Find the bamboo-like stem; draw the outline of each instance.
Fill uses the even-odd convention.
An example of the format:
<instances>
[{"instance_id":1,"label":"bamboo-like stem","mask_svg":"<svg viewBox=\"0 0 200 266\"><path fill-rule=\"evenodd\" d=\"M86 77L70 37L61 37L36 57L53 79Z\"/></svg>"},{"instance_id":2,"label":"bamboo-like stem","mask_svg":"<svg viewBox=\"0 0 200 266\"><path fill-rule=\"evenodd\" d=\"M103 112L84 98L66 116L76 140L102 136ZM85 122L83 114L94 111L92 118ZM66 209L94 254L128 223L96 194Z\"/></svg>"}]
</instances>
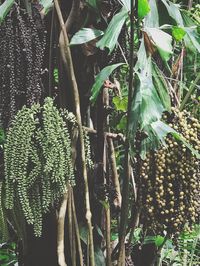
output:
<instances>
[{"instance_id":1,"label":"bamboo-like stem","mask_svg":"<svg viewBox=\"0 0 200 266\"><path fill-rule=\"evenodd\" d=\"M196 88L196 86L200 80L200 73L199 73L193 83L191 84L187 93L185 96L185 97L182 102L179 109L180 109L181 112L184 108L185 106L185 105L188 101L191 96L194 92Z\"/></svg>"},{"instance_id":2,"label":"bamboo-like stem","mask_svg":"<svg viewBox=\"0 0 200 266\"><path fill-rule=\"evenodd\" d=\"M111 235L111 224L110 226L111 221L110 212L110 207L108 202L108 206L106 206L105 210L106 226L106 266L112 266L111 257L111 243L110 239Z\"/></svg>"},{"instance_id":3,"label":"bamboo-like stem","mask_svg":"<svg viewBox=\"0 0 200 266\"><path fill-rule=\"evenodd\" d=\"M72 203L72 199L73 195L72 197L73 188L71 188L71 208L72 224L72 266L76 266L77 264L76 259L77 261L76 248L76 233L74 221L74 216Z\"/></svg>"},{"instance_id":4,"label":"bamboo-like stem","mask_svg":"<svg viewBox=\"0 0 200 266\"><path fill-rule=\"evenodd\" d=\"M68 197L68 193L65 193L63 197L63 200L59 211L58 218L57 238L57 246L58 262L59 266L67 266L65 259L64 250L64 232L65 218L67 206Z\"/></svg>"},{"instance_id":5,"label":"bamboo-like stem","mask_svg":"<svg viewBox=\"0 0 200 266\"><path fill-rule=\"evenodd\" d=\"M76 215L76 211L75 207L74 198L73 189L72 192L72 209L74 222L74 226L76 235L77 243L79 258L79 265L82 266L83 266L83 256L81 244L79 231L77 219Z\"/></svg>"},{"instance_id":6,"label":"bamboo-like stem","mask_svg":"<svg viewBox=\"0 0 200 266\"><path fill-rule=\"evenodd\" d=\"M66 61L65 62L63 61L64 64L67 71L67 72L71 87L73 91L73 97L75 112L76 117L79 131L80 144L81 160L83 174L84 184L85 193L86 213L86 219L88 228L89 238L89 247L90 253L89 251L90 261L90 266L95 266L94 255L93 233L91 217L92 217L90 207L89 192L88 181L86 165L85 152L83 133L82 122L81 118L80 105L79 93L74 71L73 63L69 46L69 41L65 27L64 21L62 15L58 1L59 0L55 0L55 6L58 16L59 21L64 37L65 42L65 46L64 47L60 47L60 50L64 48Z\"/></svg>"},{"instance_id":7,"label":"bamboo-like stem","mask_svg":"<svg viewBox=\"0 0 200 266\"><path fill-rule=\"evenodd\" d=\"M130 30L130 36L131 40L130 45L130 62L129 83L128 102L127 123L126 133L125 148L125 155L124 174L124 178L122 194L122 205L120 223L119 247L119 251L118 266L122 266L125 265L125 248L126 228L128 220L129 200L129 185L131 173L130 157L129 152L130 147L129 138L129 123L130 119L131 107L133 95L133 88L134 72L133 74L134 68L134 30L134 5L135 3L135 8L137 13L138 1L139 0L133 1L135 0L131 0L131 4L130 25L131 25Z\"/></svg>"},{"instance_id":8,"label":"bamboo-like stem","mask_svg":"<svg viewBox=\"0 0 200 266\"><path fill-rule=\"evenodd\" d=\"M50 34L50 38L49 43L50 41L49 54L49 81L48 79L49 85L48 83L49 87L49 91L48 94L51 98L52 96L52 89L53 83L52 79L53 73L53 65L52 63L53 57L52 53L53 49L53 30L55 18L55 10L54 6L53 6L51 22Z\"/></svg>"},{"instance_id":9,"label":"bamboo-like stem","mask_svg":"<svg viewBox=\"0 0 200 266\"><path fill-rule=\"evenodd\" d=\"M73 259L73 231L72 216L72 211L71 196L71 188L69 185L68 190L68 230L69 240L70 252L71 256L72 264L74 266Z\"/></svg>"},{"instance_id":10,"label":"bamboo-like stem","mask_svg":"<svg viewBox=\"0 0 200 266\"><path fill-rule=\"evenodd\" d=\"M116 193L116 197L114 201L114 204L117 208L121 209L121 200L122 200L120 188L119 178L118 176L117 167L115 155L115 151L113 142L112 138L108 138L108 143L110 159L110 163L112 172L112 180Z\"/></svg>"},{"instance_id":11,"label":"bamboo-like stem","mask_svg":"<svg viewBox=\"0 0 200 266\"><path fill-rule=\"evenodd\" d=\"M193 0L189 0L188 3L188 10L190 10L191 9L193 4Z\"/></svg>"}]
</instances>

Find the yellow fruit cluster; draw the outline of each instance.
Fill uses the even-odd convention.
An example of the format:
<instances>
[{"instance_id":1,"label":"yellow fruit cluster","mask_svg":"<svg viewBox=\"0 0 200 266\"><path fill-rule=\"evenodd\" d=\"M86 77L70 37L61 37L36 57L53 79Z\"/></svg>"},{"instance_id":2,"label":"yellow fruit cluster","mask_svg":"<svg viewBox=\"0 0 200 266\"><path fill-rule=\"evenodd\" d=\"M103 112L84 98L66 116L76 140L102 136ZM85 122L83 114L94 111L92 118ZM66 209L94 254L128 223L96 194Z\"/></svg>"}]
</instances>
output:
<instances>
[{"instance_id":1,"label":"yellow fruit cluster","mask_svg":"<svg viewBox=\"0 0 200 266\"><path fill-rule=\"evenodd\" d=\"M200 163L196 156L181 142L176 140L170 134L166 138L166 146L155 152L150 152L147 156L146 160L141 162L140 171L139 199L142 206L142 213L141 218L145 227L150 228L157 234L161 234L164 230L171 234L181 232L186 224L190 226L198 220L200 207L199 197L200 189ZM183 136L184 140L192 146L196 151L200 152L200 124L197 119L191 117L189 113L185 112L180 112L173 107L172 113L164 115L163 119L168 122L171 127Z\"/></svg>"}]
</instances>

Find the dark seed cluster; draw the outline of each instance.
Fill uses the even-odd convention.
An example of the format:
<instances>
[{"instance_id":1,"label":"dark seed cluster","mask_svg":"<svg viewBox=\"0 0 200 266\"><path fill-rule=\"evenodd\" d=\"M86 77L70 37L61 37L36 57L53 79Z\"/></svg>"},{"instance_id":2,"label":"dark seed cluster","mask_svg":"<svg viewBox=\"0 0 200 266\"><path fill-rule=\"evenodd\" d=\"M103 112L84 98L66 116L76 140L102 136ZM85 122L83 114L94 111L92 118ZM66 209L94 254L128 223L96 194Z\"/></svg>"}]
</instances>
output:
<instances>
[{"instance_id":1,"label":"dark seed cluster","mask_svg":"<svg viewBox=\"0 0 200 266\"><path fill-rule=\"evenodd\" d=\"M199 196L200 190L200 166L199 161L195 155L181 142L178 142L169 134L166 139L166 146L155 152L150 152L145 160L141 162L140 173L139 195L140 203L143 207L142 212L142 218L145 228L150 228L157 234L161 234L164 230L171 234L179 233L183 230L185 225L189 225L189 227L197 221L198 223L200 206ZM172 128L183 135L185 141L191 145L196 151L200 152L200 124L197 119L191 117L189 113L183 112L173 109L172 113L164 116L164 120L168 122Z\"/></svg>"},{"instance_id":2,"label":"dark seed cluster","mask_svg":"<svg viewBox=\"0 0 200 266\"><path fill-rule=\"evenodd\" d=\"M34 7L32 17L28 14L15 3L13 7L0 27L0 83L0 124L1 122L6 129L17 111L25 104L30 105L40 100L42 91L41 87L41 71L44 51L45 41L44 26L38 26L38 12ZM42 25L41 21L40 25Z\"/></svg>"}]
</instances>

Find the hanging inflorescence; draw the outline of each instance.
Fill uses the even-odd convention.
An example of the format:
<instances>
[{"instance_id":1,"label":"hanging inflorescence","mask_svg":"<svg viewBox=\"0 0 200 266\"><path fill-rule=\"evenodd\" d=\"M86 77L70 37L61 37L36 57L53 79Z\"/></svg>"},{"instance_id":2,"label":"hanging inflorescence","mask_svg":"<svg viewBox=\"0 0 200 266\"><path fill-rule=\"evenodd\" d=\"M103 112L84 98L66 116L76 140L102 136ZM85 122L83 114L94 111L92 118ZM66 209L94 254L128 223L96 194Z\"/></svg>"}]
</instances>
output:
<instances>
[{"instance_id":1,"label":"hanging inflorescence","mask_svg":"<svg viewBox=\"0 0 200 266\"><path fill-rule=\"evenodd\" d=\"M2 206L3 198L2 191L3 193L3 183L4 182L0 181L0 239L1 243L6 242L9 238L8 233L7 222L5 217L5 213L4 206Z\"/></svg>"},{"instance_id":2,"label":"hanging inflorescence","mask_svg":"<svg viewBox=\"0 0 200 266\"><path fill-rule=\"evenodd\" d=\"M142 215L141 217L145 228L149 228L156 234L162 234L164 230L168 232L168 234L177 234L183 230L185 225L191 226L199 220L200 203L199 199L200 187L200 172L199 161L196 156L192 154L190 150L186 148L183 142L177 142L170 134L166 139L166 146L157 151L149 153L146 160L141 162L141 165L139 173L139 200L142 207ZM200 149L200 125L197 119L191 117L189 113L185 112L180 112L174 108L172 114L165 115L164 119L171 124L168 124L182 135L187 143L190 143L199 153Z\"/></svg>"},{"instance_id":3,"label":"hanging inflorescence","mask_svg":"<svg viewBox=\"0 0 200 266\"><path fill-rule=\"evenodd\" d=\"M64 120L60 111L54 106L52 98L46 98L44 106L33 104L31 108L23 107L16 115L8 132L6 142L4 146L5 150L4 154L5 160L5 207L12 210L16 205L20 205L26 220L28 224L33 224L35 235L40 237L42 230L42 220L43 214L47 213L55 203L58 203L63 194L66 192L68 183L74 184L74 172L71 159L71 141L67 123L65 122L67 117L66 115ZM72 123L72 115L68 114L69 119L68 123Z\"/></svg>"},{"instance_id":4,"label":"hanging inflorescence","mask_svg":"<svg viewBox=\"0 0 200 266\"><path fill-rule=\"evenodd\" d=\"M30 105L40 100L42 91L41 88L41 70L45 45L44 30L43 26L38 26L38 11L34 8L32 17L16 4L15 3L10 12L6 17L4 21L0 26L0 74L0 124L1 122L6 129L17 111L25 104ZM42 20L40 24L42 25Z\"/></svg>"}]
</instances>

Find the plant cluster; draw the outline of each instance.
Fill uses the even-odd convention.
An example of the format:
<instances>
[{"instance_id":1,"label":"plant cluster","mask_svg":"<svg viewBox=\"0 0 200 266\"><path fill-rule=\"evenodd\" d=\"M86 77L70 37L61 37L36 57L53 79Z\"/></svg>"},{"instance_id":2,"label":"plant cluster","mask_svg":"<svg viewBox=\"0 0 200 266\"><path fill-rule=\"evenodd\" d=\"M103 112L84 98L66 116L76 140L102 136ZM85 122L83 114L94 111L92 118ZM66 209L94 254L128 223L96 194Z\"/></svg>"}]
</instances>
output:
<instances>
[{"instance_id":1,"label":"plant cluster","mask_svg":"<svg viewBox=\"0 0 200 266\"><path fill-rule=\"evenodd\" d=\"M42 230L42 216L50 210L54 203L59 201L62 196L67 190L67 186L68 182L74 183L74 172L71 160L71 140L67 125L58 109L54 106L52 98L46 98L44 105L34 104L31 108L23 107L17 114L8 132L6 142L4 147L5 181L5 208L10 209L20 206L24 214L26 220L28 224L33 224L35 235L40 237ZM71 114L68 112L69 122L71 121ZM67 117L65 114L65 121Z\"/></svg>"},{"instance_id":2,"label":"plant cluster","mask_svg":"<svg viewBox=\"0 0 200 266\"><path fill-rule=\"evenodd\" d=\"M16 4L15 3L2 24L0 26L0 74L0 122L6 129L17 111L25 104L31 105L31 104L40 100L42 92L41 79L41 72L44 52L45 44L45 38L44 29L42 21L38 19L38 11L34 8L31 16L23 9Z\"/></svg>"},{"instance_id":3,"label":"plant cluster","mask_svg":"<svg viewBox=\"0 0 200 266\"><path fill-rule=\"evenodd\" d=\"M150 228L157 234L161 234L165 229L170 234L179 234L187 223L189 227L194 223L198 221L200 204L199 202L200 180L199 161L183 143L178 142L169 134L166 139L166 146L154 152L153 151L148 154L146 160L141 162L140 173L140 181L139 196L142 206L142 218L145 228ZM164 115L164 118L174 130L182 134L185 141L191 143L192 147L198 151L200 150L200 125L198 120L185 111L181 112L175 109L173 109L172 113Z\"/></svg>"}]
</instances>

